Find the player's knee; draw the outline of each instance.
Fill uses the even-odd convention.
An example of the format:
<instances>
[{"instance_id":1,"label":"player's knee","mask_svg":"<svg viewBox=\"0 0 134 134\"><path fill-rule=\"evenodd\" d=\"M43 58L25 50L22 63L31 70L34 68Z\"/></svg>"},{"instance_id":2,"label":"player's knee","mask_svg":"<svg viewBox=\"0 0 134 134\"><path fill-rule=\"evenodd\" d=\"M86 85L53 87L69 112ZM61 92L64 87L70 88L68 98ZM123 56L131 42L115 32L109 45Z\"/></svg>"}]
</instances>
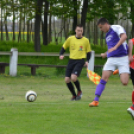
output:
<instances>
[{"instance_id":1,"label":"player's knee","mask_svg":"<svg viewBox=\"0 0 134 134\"><path fill-rule=\"evenodd\" d=\"M77 80L77 76L73 75L71 77L71 81L76 82Z\"/></svg>"},{"instance_id":2,"label":"player's knee","mask_svg":"<svg viewBox=\"0 0 134 134\"><path fill-rule=\"evenodd\" d=\"M69 77L65 77L64 81L65 79L65 83L69 83L70 82L70 78Z\"/></svg>"},{"instance_id":3,"label":"player's knee","mask_svg":"<svg viewBox=\"0 0 134 134\"><path fill-rule=\"evenodd\" d=\"M121 83L125 86L127 86L128 82L126 81L125 81Z\"/></svg>"},{"instance_id":4,"label":"player's knee","mask_svg":"<svg viewBox=\"0 0 134 134\"><path fill-rule=\"evenodd\" d=\"M107 82L108 81L108 77L102 77L103 80Z\"/></svg>"}]
</instances>

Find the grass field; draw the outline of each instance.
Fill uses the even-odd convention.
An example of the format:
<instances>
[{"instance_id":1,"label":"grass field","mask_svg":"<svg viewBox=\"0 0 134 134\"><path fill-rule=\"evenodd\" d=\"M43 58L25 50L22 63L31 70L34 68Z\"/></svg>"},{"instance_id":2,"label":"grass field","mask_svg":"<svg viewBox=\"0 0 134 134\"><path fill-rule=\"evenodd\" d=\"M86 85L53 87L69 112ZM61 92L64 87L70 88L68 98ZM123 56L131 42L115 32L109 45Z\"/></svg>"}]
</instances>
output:
<instances>
[{"instance_id":1,"label":"grass field","mask_svg":"<svg viewBox=\"0 0 134 134\"><path fill-rule=\"evenodd\" d=\"M88 107L89 102L93 100L96 86L91 82L88 79L85 75L85 71L84 69L80 78L81 85L83 92L83 98L79 101L70 101L71 96L64 82L64 78L62 75L58 76L55 75L47 77L45 75L32 77L34 76L22 75L24 76L19 75L16 77L11 77L7 75L0 75L0 122L0 134L129 134L133 132L134 128L134 122L129 115L126 110L131 104L131 99L132 85L130 80L127 87L122 86L118 76L112 76L109 81L104 92L100 99L100 103L99 107L91 108ZM31 103L26 101L24 97L27 90L33 90L37 92L38 96L36 101Z\"/></svg>"}]
</instances>

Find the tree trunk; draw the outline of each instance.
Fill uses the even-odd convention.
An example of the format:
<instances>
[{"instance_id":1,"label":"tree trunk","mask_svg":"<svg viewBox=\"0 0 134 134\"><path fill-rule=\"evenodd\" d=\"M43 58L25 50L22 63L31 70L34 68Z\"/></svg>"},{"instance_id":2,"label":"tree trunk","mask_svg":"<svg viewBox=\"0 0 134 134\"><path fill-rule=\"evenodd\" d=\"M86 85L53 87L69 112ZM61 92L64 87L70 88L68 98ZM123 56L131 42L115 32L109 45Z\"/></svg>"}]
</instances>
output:
<instances>
[{"instance_id":1,"label":"tree trunk","mask_svg":"<svg viewBox=\"0 0 134 134\"><path fill-rule=\"evenodd\" d=\"M31 42L30 41L30 27L29 20L27 20L27 43Z\"/></svg>"},{"instance_id":2,"label":"tree trunk","mask_svg":"<svg viewBox=\"0 0 134 134\"><path fill-rule=\"evenodd\" d=\"M42 19L41 17L41 23L42 33L43 45L44 43L44 24Z\"/></svg>"},{"instance_id":3,"label":"tree trunk","mask_svg":"<svg viewBox=\"0 0 134 134\"><path fill-rule=\"evenodd\" d=\"M5 26L6 36L6 40L9 40L9 38L7 26L7 7L6 5L6 9L5 22ZM6 2L7 2L7 1L6 0Z\"/></svg>"},{"instance_id":4,"label":"tree trunk","mask_svg":"<svg viewBox=\"0 0 134 134\"><path fill-rule=\"evenodd\" d=\"M3 40L3 27L2 14L2 7L1 9L1 40Z\"/></svg>"},{"instance_id":5,"label":"tree trunk","mask_svg":"<svg viewBox=\"0 0 134 134\"><path fill-rule=\"evenodd\" d=\"M58 39L56 35L57 34L56 31L55 22L55 18L53 16L53 24L54 34L56 46L58 43Z\"/></svg>"},{"instance_id":6,"label":"tree trunk","mask_svg":"<svg viewBox=\"0 0 134 134\"><path fill-rule=\"evenodd\" d=\"M9 40L9 38L7 26L7 15L5 18L5 26L6 36L6 40Z\"/></svg>"},{"instance_id":7,"label":"tree trunk","mask_svg":"<svg viewBox=\"0 0 134 134\"><path fill-rule=\"evenodd\" d=\"M42 8L43 0L37 0L36 10L35 21L35 38L33 39L35 39L34 43L35 51L39 52L41 50L40 47L40 28L41 16L41 12Z\"/></svg>"},{"instance_id":8,"label":"tree trunk","mask_svg":"<svg viewBox=\"0 0 134 134\"><path fill-rule=\"evenodd\" d=\"M51 17L52 17L50 12L49 19L49 39L48 43L50 43L52 40L52 36L51 23ZM51 8L51 7L50 6L50 8Z\"/></svg>"},{"instance_id":9,"label":"tree trunk","mask_svg":"<svg viewBox=\"0 0 134 134\"><path fill-rule=\"evenodd\" d=\"M25 16L26 13L25 8L25 3L24 5L24 12L23 10L24 14L24 18L23 29L23 41L25 41L25 23L26 17L25 19L26 14Z\"/></svg>"},{"instance_id":10,"label":"tree trunk","mask_svg":"<svg viewBox=\"0 0 134 134\"><path fill-rule=\"evenodd\" d=\"M12 26L13 30L12 28L13 34L13 42L15 39L15 16L14 5L14 1L12 0L12 4L13 12L13 28Z\"/></svg>"},{"instance_id":11,"label":"tree trunk","mask_svg":"<svg viewBox=\"0 0 134 134\"><path fill-rule=\"evenodd\" d=\"M22 15L22 9L20 7L20 14L19 27L19 33L18 38L18 42L21 41L21 27Z\"/></svg>"},{"instance_id":12,"label":"tree trunk","mask_svg":"<svg viewBox=\"0 0 134 134\"><path fill-rule=\"evenodd\" d=\"M61 30L60 37L60 42L62 42L62 34L63 24L62 26L63 22L63 15L61 18L61 28L60 26Z\"/></svg>"},{"instance_id":13,"label":"tree trunk","mask_svg":"<svg viewBox=\"0 0 134 134\"><path fill-rule=\"evenodd\" d=\"M134 36L134 15L133 17L134 13L134 4L132 3L130 3L131 9L131 16L132 22L131 20L132 24L132 29L131 33L132 35L132 39Z\"/></svg>"},{"instance_id":14,"label":"tree trunk","mask_svg":"<svg viewBox=\"0 0 134 134\"><path fill-rule=\"evenodd\" d=\"M31 37L33 42L34 42L34 38L33 29L33 24L31 20Z\"/></svg>"},{"instance_id":15,"label":"tree trunk","mask_svg":"<svg viewBox=\"0 0 134 134\"><path fill-rule=\"evenodd\" d=\"M90 20L87 24L87 37L89 38L89 42L91 37L90 36L91 29L90 28Z\"/></svg>"},{"instance_id":16,"label":"tree trunk","mask_svg":"<svg viewBox=\"0 0 134 134\"><path fill-rule=\"evenodd\" d=\"M66 40L68 36L68 35L66 31L67 27L66 29L66 21L68 20L64 19L64 35Z\"/></svg>"},{"instance_id":17,"label":"tree trunk","mask_svg":"<svg viewBox=\"0 0 134 134\"><path fill-rule=\"evenodd\" d=\"M96 34L95 34L96 36L95 36L95 39L96 39L96 44L98 45L98 27L96 26ZM96 19L97 22L97 19ZM95 25L96 25L96 24Z\"/></svg>"},{"instance_id":18,"label":"tree trunk","mask_svg":"<svg viewBox=\"0 0 134 134\"><path fill-rule=\"evenodd\" d=\"M84 29L83 33L84 35L85 29L86 18L88 6L88 0L84 0L83 2L83 6L81 16L82 16L81 19L81 24L83 25L83 29Z\"/></svg>"},{"instance_id":19,"label":"tree trunk","mask_svg":"<svg viewBox=\"0 0 134 134\"><path fill-rule=\"evenodd\" d=\"M48 14L49 2L46 0L45 0L45 4L44 15L44 28L43 32L44 30L43 43L44 45L48 45L48 31L47 26L48 18Z\"/></svg>"},{"instance_id":20,"label":"tree trunk","mask_svg":"<svg viewBox=\"0 0 134 134\"><path fill-rule=\"evenodd\" d=\"M75 13L73 17L73 24L72 31L76 31L75 30L77 23L77 0L73 0L74 6L74 13Z\"/></svg>"},{"instance_id":21,"label":"tree trunk","mask_svg":"<svg viewBox=\"0 0 134 134\"><path fill-rule=\"evenodd\" d=\"M93 42L95 46L96 44L96 34L95 36L96 32L96 22L94 17L94 38Z\"/></svg>"}]
</instances>

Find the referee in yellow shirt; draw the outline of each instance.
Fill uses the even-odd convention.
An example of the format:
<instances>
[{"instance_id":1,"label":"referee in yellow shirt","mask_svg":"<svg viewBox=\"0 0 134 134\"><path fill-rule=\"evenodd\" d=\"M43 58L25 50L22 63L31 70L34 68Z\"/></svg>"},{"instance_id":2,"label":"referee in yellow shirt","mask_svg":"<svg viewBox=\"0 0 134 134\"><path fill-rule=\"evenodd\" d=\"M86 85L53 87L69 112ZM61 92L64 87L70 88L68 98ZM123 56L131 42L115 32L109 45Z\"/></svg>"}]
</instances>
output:
<instances>
[{"instance_id":1,"label":"referee in yellow shirt","mask_svg":"<svg viewBox=\"0 0 134 134\"><path fill-rule=\"evenodd\" d=\"M78 79L77 79L81 72L84 65L88 66L88 62L91 56L91 50L89 40L87 38L83 37L83 26L81 25L77 25L75 31L76 34L73 36L71 36L66 40L61 49L59 59L61 59L61 61L64 57L64 55L63 55L66 49L69 47L70 54L69 59L70 57L66 70L65 77L65 81L72 95L71 101L72 100L80 100L82 96L82 91L80 85L80 81L79 83ZM73 86L72 81L77 89L77 95ZM87 58L86 62L85 59L85 58Z\"/></svg>"}]
</instances>

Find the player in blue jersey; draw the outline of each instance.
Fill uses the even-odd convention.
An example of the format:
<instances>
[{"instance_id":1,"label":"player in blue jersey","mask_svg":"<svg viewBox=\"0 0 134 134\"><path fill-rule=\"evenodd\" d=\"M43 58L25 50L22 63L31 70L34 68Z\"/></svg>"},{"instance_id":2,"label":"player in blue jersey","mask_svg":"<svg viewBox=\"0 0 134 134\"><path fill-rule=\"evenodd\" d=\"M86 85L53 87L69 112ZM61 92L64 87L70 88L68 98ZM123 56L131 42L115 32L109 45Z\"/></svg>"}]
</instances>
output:
<instances>
[{"instance_id":1,"label":"player in blue jersey","mask_svg":"<svg viewBox=\"0 0 134 134\"><path fill-rule=\"evenodd\" d=\"M107 60L103 68L102 77L99 84L97 85L95 93L95 97L93 101L94 102L89 103L90 108L91 107L94 107L99 105L99 99L104 89L109 77L112 75L113 71L117 68L119 69L120 79L123 85L127 85L129 78L130 71L129 68L128 48L126 41L127 37L126 33L123 27L119 25L110 25L107 19L103 18L100 18L97 23L98 26L100 30L107 34L106 35L105 37L108 48L108 51L104 53L101 54L102 58L108 57L107 58Z\"/></svg>"}]
</instances>

